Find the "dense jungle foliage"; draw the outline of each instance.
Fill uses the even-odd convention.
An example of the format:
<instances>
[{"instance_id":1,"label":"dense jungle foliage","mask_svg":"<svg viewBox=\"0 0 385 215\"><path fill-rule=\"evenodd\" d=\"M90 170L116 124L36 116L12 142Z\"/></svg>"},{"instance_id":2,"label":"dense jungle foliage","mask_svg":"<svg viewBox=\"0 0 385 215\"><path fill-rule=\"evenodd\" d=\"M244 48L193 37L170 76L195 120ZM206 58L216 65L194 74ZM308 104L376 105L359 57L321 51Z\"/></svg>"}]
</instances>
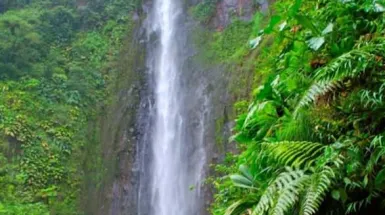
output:
<instances>
[{"instance_id":1,"label":"dense jungle foliage","mask_svg":"<svg viewBox=\"0 0 385 215\"><path fill-rule=\"evenodd\" d=\"M272 7L270 14L256 14L255 19L250 25L249 44L251 51L240 48L241 54L235 52L230 56L222 56L242 64L251 60L255 75L251 103L245 108L246 101L239 102L236 106L237 110L244 112L237 117L233 140L236 141L241 154L228 156L226 165L216 165L217 172L228 176L212 179L217 191L214 204L211 209L212 214L221 215L249 214L253 215L274 214L278 215L345 214L385 214L385 72L385 2L380 0L315 0L311 1L291 0L277 0ZM226 30L220 33L222 38Z\"/></svg>"},{"instance_id":2,"label":"dense jungle foliage","mask_svg":"<svg viewBox=\"0 0 385 215\"><path fill-rule=\"evenodd\" d=\"M235 112L238 116L232 139L238 146L240 155L229 154L224 164L215 166L219 176L210 179L216 190L215 201L209 211L215 215L253 215L274 214L278 215L345 214L385 214L385 15L385 1L379 0L276 0L268 14L256 13L251 23L235 19L230 25L209 35L197 33L197 37L207 50L200 57L209 62L232 65L231 77L238 80L231 90L235 100L244 99L235 104ZM84 182L84 166L91 165L83 157L95 137L89 137L89 125L108 101L109 83L113 81L116 68L115 63L124 37L131 30L132 22L130 12L138 6L140 0L2 0L0 4L0 214L9 215L81 215L80 204ZM204 0L189 11L203 25L209 24L219 0ZM247 95L249 84L253 88L250 103ZM253 79L244 74L253 69Z\"/></svg>"},{"instance_id":3,"label":"dense jungle foliage","mask_svg":"<svg viewBox=\"0 0 385 215\"><path fill-rule=\"evenodd\" d=\"M0 0L0 214L10 215L79 214L79 200L84 177L82 166L86 163L84 155L91 140L87 136L88 124L97 114L104 103L108 85L115 73L113 65L121 46L121 41L130 29L130 12L140 3L135 0L76 0Z\"/></svg>"}]
</instances>

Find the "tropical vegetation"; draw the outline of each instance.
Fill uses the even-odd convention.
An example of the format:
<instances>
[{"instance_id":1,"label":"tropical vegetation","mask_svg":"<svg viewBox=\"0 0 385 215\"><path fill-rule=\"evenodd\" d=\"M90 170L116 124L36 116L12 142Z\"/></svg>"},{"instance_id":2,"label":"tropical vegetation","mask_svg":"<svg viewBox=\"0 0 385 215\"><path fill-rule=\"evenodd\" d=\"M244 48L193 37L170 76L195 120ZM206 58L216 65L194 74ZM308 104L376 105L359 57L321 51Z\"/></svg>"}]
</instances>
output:
<instances>
[{"instance_id":1,"label":"tropical vegetation","mask_svg":"<svg viewBox=\"0 0 385 215\"><path fill-rule=\"evenodd\" d=\"M225 164L215 166L218 173L225 176L211 180L217 190L211 212L216 215L250 214L255 215L272 214L276 215L297 214L301 215L322 214L385 214L385 117L384 113L385 67L385 2L380 0L317 0L311 1L291 0L278 0L273 5L270 14L257 14L258 22L254 20L249 45L251 50L242 55L238 63L250 58L254 61L255 79L251 102L237 118L232 140L236 142L241 153L237 155L229 155Z\"/></svg>"},{"instance_id":2,"label":"tropical vegetation","mask_svg":"<svg viewBox=\"0 0 385 215\"><path fill-rule=\"evenodd\" d=\"M88 165L85 159L87 149L95 137L89 131L89 125L98 114L105 103L108 85L112 80L116 69L113 65L118 55L123 38L130 30L131 17L129 12L137 6L138 1L116 0L107 1L41 0L7 0L0 2L0 214L10 215L79 214L79 201L82 197L81 189L84 183L84 165Z\"/></svg>"},{"instance_id":3,"label":"tropical vegetation","mask_svg":"<svg viewBox=\"0 0 385 215\"><path fill-rule=\"evenodd\" d=\"M251 22L233 18L232 23L213 32L196 32L201 51L199 57L207 63L228 65L232 98L238 101L233 108L237 117L231 142L237 146L237 152L230 152L223 163L215 165L216 174L209 179L215 190L214 201L209 212L215 215L240 215L385 214L385 0L275 0L268 13L256 12ZM103 171L97 168L100 161L97 155L90 161L85 155L97 149L97 131L91 131L92 124L111 100L112 83L116 80L117 61L124 38L129 38L134 16L130 13L140 4L140 0L0 0L0 215L81 215L84 183L99 186ZM209 26L219 0L202 0L188 11L202 25ZM86 168L93 169L98 177L85 177ZM217 124L220 128L225 119L219 119ZM258 5L261 1L255 0L253 4ZM247 75L252 72L253 80Z\"/></svg>"}]
</instances>

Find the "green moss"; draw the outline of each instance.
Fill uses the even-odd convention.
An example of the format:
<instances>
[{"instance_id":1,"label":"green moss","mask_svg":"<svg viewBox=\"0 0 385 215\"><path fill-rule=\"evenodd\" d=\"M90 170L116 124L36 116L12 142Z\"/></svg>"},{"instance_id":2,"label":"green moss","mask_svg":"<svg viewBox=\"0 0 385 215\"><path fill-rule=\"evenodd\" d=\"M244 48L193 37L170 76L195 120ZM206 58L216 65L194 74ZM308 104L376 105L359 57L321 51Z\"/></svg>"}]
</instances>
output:
<instances>
[{"instance_id":1,"label":"green moss","mask_svg":"<svg viewBox=\"0 0 385 215\"><path fill-rule=\"evenodd\" d=\"M242 100L240 101L239 101L234 104L235 114L238 115L239 115L246 112L248 109L249 103L250 102L246 100Z\"/></svg>"},{"instance_id":2,"label":"green moss","mask_svg":"<svg viewBox=\"0 0 385 215\"><path fill-rule=\"evenodd\" d=\"M244 48L247 47L247 43L250 37L250 34L252 30L252 22L245 22L240 20L236 20L222 31L224 32L217 32L214 34L212 43L210 48L214 51L215 55L219 58L220 61L228 60L232 57L241 55L240 52L244 54Z\"/></svg>"},{"instance_id":3,"label":"green moss","mask_svg":"<svg viewBox=\"0 0 385 215\"><path fill-rule=\"evenodd\" d=\"M224 150L224 145L223 130L225 122L225 118L223 117L221 117L215 120L215 122L216 127L215 134L215 139L218 150Z\"/></svg>"},{"instance_id":4,"label":"green moss","mask_svg":"<svg viewBox=\"0 0 385 215\"><path fill-rule=\"evenodd\" d=\"M200 22L206 23L211 19L215 12L215 8L217 0L206 0L202 2L191 8L190 7L190 12L194 18L198 20Z\"/></svg>"}]
</instances>

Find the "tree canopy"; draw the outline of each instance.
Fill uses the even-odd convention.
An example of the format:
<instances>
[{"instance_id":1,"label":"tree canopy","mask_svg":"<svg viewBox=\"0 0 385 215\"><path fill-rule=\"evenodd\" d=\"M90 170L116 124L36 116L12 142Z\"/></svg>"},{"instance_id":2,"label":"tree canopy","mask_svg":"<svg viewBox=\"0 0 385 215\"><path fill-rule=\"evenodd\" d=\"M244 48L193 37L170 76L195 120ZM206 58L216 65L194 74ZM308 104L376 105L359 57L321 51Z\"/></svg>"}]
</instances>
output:
<instances>
[{"instance_id":1,"label":"tree canopy","mask_svg":"<svg viewBox=\"0 0 385 215\"><path fill-rule=\"evenodd\" d=\"M88 131L89 125L99 113L106 100L107 86L113 72L111 66L118 56L123 37L130 33L130 13L137 5L137 1L101 1L93 0L85 1L63 0L8 0L0 2L0 188L0 214L13 215L32 215L55 214L69 215L81 214L80 205L84 175L83 168L87 147L97 147Z\"/></svg>"}]
</instances>

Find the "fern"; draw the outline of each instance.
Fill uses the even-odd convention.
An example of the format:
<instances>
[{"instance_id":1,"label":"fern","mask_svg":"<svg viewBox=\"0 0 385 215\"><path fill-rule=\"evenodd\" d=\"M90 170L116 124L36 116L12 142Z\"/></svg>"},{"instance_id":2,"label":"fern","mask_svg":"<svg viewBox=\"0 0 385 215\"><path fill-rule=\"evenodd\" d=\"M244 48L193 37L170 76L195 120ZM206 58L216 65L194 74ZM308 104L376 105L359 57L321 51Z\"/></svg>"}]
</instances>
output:
<instances>
[{"instance_id":1,"label":"fern","mask_svg":"<svg viewBox=\"0 0 385 215\"><path fill-rule=\"evenodd\" d=\"M294 142L285 141L274 143L263 143L263 151L275 160L269 163L275 163L279 166L289 165L292 167L286 167L286 170L278 175L274 180L270 182L260 198L251 215L260 215L266 213L276 215L283 215L289 211L301 198L300 211L300 215L311 215L316 213L321 205L336 177L336 171L331 167L335 167L337 171L343 167L343 156L337 153L331 152L333 145L325 146L319 143L305 142ZM237 202L228 208L229 214L235 214L230 212L238 210L246 202ZM245 174L242 175L249 175L247 168L243 167ZM245 180L248 187L251 180ZM252 175L243 177L252 179ZM303 170L297 168L303 166ZM327 148L329 153L324 152ZM318 161L316 166L314 161ZM296 166L296 169L291 168Z\"/></svg>"},{"instance_id":2,"label":"fern","mask_svg":"<svg viewBox=\"0 0 385 215\"><path fill-rule=\"evenodd\" d=\"M318 209L321 205L323 200L325 197L327 192L332 184L332 180L335 178L335 174L333 170L333 169L328 166L324 166L321 172L313 174L309 180L310 182L309 186L306 189L302 204L301 205L300 214L307 215L311 215L316 213Z\"/></svg>"},{"instance_id":3,"label":"fern","mask_svg":"<svg viewBox=\"0 0 385 215\"><path fill-rule=\"evenodd\" d=\"M368 63L374 61L375 57L372 53L368 52L364 49L356 49L342 55L324 67L316 71L315 79L319 81L329 82L334 81L340 81L346 78L352 78L356 77L366 70L370 64Z\"/></svg>"},{"instance_id":4,"label":"fern","mask_svg":"<svg viewBox=\"0 0 385 215\"><path fill-rule=\"evenodd\" d=\"M357 213L361 214L369 206L379 210L375 212L383 214L385 210L379 206L385 195L385 144L383 140L385 121L384 113L385 107L385 81L384 69L385 63L384 8L380 5L379 11L370 11L372 7L377 7L377 1L336 1L321 0L317 1L299 1L297 12L287 13L293 1L279 1L280 8L274 8L281 12L271 19L275 25L282 23L279 34L281 37L261 55L272 57L268 59L259 59L255 65L258 76L264 74L262 86L253 92L254 102L235 129L244 136L236 140L242 143L242 153L237 159L239 163L249 164L251 168L231 177L233 189L237 191L237 198L229 208L227 200L220 202L228 209L226 215L285 215L290 214L303 215ZM321 35L302 22L302 17L314 17L316 27L326 27L326 33ZM310 49L306 46L309 36L322 38L317 51ZM317 108L307 108L316 103Z\"/></svg>"},{"instance_id":5,"label":"fern","mask_svg":"<svg viewBox=\"0 0 385 215\"><path fill-rule=\"evenodd\" d=\"M298 113L300 109L307 106L312 103L319 97L335 91L338 89L342 88L342 84L340 82L336 81L319 81L321 82L316 82L312 85L310 87L304 94L303 96L298 103L298 104L295 108L293 114L294 118L298 118Z\"/></svg>"},{"instance_id":6,"label":"fern","mask_svg":"<svg viewBox=\"0 0 385 215\"><path fill-rule=\"evenodd\" d=\"M373 42L352 50L340 56L325 66L317 70L314 78L315 82L305 93L294 110L293 115L296 117L300 109L307 106L315 101L319 97L338 90L343 87L342 82L344 79L348 78L352 79L357 78L364 72L376 65L376 57L383 54L382 52L385 48L385 43L383 37ZM382 102L382 96L376 93L374 99L381 100ZM366 96L370 96L367 93Z\"/></svg>"},{"instance_id":7,"label":"fern","mask_svg":"<svg viewBox=\"0 0 385 215\"><path fill-rule=\"evenodd\" d=\"M371 90L365 89L360 91L360 101L362 105L366 108L373 108L380 107L384 106L385 96L384 97L385 89L385 84L383 84L377 89L379 90Z\"/></svg>"},{"instance_id":8,"label":"fern","mask_svg":"<svg viewBox=\"0 0 385 215\"><path fill-rule=\"evenodd\" d=\"M356 46L357 48L350 51L342 55L335 59L324 67L321 68L316 71L315 80L322 82L340 81L346 78L355 78L357 77L368 69L376 65L376 55L383 55L383 51L385 48L385 38L379 38L375 40L375 41L361 45L359 44Z\"/></svg>"},{"instance_id":9,"label":"fern","mask_svg":"<svg viewBox=\"0 0 385 215\"><path fill-rule=\"evenodd\" d=\"M303 170L294 170L288 167L287 170L279 175L269 186L264 193L260 199L257 205L253 211L252 215L260 215L265 213L269 211L273 211L273 214L282 215L291 207L297 202L299 194L303 187L303 183L309 176L305 174Z\"/></svg>"},{"instance_id":10,"label":"fern","mask_svg":"<svg viewBox=\"0 0 385 215\"><path fill-rule=\"evenodd\" d=\"M281 173L268 187L261 197L257 205L253 211L252 215L258 215L266 213L277 215L283 215L289 211L299 200L301 198L303 199L300 210L300 215L311 215L316 213L321 205L323 200L330 188L336 175L331 167L325 165L320 172L311 174L306 174L304 170L294 170L288 167L285 172Z\"/></svg>"},{"instance_id":11,"label":"fern","mask_svg":"<svg viewBox=\"0 0 385 215\"><path fill-rule=\"evenodd\" d=\"M356 213L356 212L365 207L369 205L372 201L372 199L377 197L380 195L376 192L374 191L370 193L366 197L360 200L349 203L347 207L346 214Z\"/></svg>"},{"instance_id":12,"label":"fern","mask_svg":"<svg viewBox=\"0 0 385 215\"><path fill-rule=\"evenodd\" d=\"M309 166L314 163L316 158L323 152L324 148L322 144L310 142L302 142L298 141L294 142L288 141L281 141L283 142L269 143L262 143L267 153L275 160L277 165L289 166L296 167L301 167L302 165Z\"/></svg>"},{"instance_id":13,"label":"fern","mask_svg":"<svg viewBox=\"0 0 385 215\"><path fill-rule=\"evenodd\" d=\"M296 179L292 183L286 184L287 181L281 180L281 184L277 184L278 186L279 191L280 189L279 195L273 208L273 214L276 215L284 215L286 211L287 211L298 201L300 193L303 190L305 182L308 180L309 176L305 175L301 170L300 174L296 174L295 172L289 170L289 172L282 174L287 174L290 176L282 179Z\"/></svg>"}]
</instances>

